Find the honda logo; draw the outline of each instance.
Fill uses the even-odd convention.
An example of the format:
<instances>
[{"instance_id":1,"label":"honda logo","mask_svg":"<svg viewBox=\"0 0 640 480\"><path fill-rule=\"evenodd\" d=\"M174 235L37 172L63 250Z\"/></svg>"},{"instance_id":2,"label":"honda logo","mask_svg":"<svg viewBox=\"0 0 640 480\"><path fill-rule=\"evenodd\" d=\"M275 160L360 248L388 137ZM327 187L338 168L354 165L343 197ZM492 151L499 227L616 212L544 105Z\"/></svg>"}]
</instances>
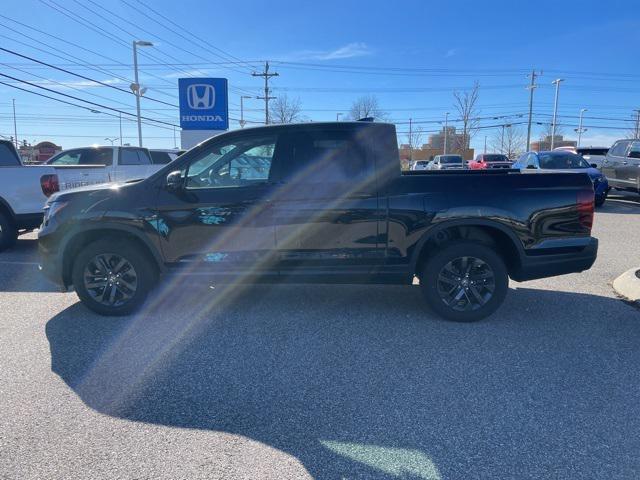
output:
<instances>
[{"instance_id":1,"label":"honda logo","mask_svg":"<svg viewBox=\"0 0 640 480\"><path fill-rule=\"evenodd\" d=\"M213 86L209 84L193 84L188 86L187 91L187 99L189 108L196 110L212 109L215 104L215 90Z\"/></svg>"}]
</instances>

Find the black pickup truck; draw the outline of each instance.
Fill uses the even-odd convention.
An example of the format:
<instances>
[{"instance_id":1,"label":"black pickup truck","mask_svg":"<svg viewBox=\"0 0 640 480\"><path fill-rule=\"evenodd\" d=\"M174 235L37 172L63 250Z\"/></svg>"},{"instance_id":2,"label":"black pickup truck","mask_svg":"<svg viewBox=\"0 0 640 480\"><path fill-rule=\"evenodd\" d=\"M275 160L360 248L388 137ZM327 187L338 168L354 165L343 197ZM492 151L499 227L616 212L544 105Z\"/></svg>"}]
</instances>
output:
<instances>
[{"instance_id":1,"label":"black pickup truck","mask_svg":"<svg viewBox=\"0 0 640 480\"><path fill-rule=\"evenodd\" d=\"M189 275L192 282L298 282L411 284L416 276L430 308L447 319L473 321L494 313L506 296L509 277L518 281L589 270L597 255L597 239L590 237L595 196L587 174L557 173L530 175L511 170L401 171L394 125L377 123L343 122L271 126L234 131L206 140L146 180L126 184L88 187L53 195L48 202L39 236L43 272L63 288L73 285L80 299L91 309L105 315L125 315L140 307L158 279L170 273Z\"/></svg>"}]
</instances>

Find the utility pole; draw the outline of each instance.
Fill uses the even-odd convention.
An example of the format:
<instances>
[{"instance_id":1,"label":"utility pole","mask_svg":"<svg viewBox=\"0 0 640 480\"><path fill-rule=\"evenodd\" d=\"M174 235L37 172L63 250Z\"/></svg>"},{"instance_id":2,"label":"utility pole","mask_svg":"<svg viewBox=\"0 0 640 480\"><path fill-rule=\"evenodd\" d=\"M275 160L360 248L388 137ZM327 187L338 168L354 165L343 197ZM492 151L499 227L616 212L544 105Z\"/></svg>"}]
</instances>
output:
<instances>
[{"instance_id":1,"label":"utility pole","mask_svg":"<svg viewBox=\"0 0 640 480\"><path fill-rule=\"evenodd\" d=\"M409 161L412 162L413 138L412 135L412 118L409 118Z\"/></svg>"},{"instance_id":2,"label":"utility pole","mask_svg":"<svg viewBox=\"0 0 640 480\"><path fill-rule=\"evenodd\" d=\"M119 116L119 131L120 145L121 147L123 143L122 138L122 114L120 111Z\"/></svg>"},{"instance_id":3,"label":"utility pole","mask_svg":"<svg viewBox=\"0 0 640 480\"><path fill-rule=\"evenodd\" d=\"M532 122L533 97L535 88L538 86L535 84L535 80L538 75L536 73L534 68L530 74L531 80L530 85L526 88L530 90L529 109L528 121L526 150L529 151L530 149L531 130Z\"/></svg>"},{"instance_id":4,"label":"utility pole","mask_svg":"<svg viewBox=\"0 0 640 480\"><path fill-rule=\"evenodd\" d=\"M19 148L19 144L18 140L17 131L16 112L15 107L15 99L12 99L13 107L13 113L14 133L14 138L15 142L16 150Z\"/></svg>"},{"instance_id":5,"label":"utility pole","mask_svg":"<svg viewBox=\"0 0 640 480\"><path fill-rule=\"evenodd\" d=\"M635 112L636 112L636 116L635 135L635 139L640 139L640 109L636 109ZM15 112L14 114L14 119L15 117Z\"/></svg>"},{"instance_id":6,"label":"utility pole","mask_svg":"<svg viewBox=\"0 0 640 480\"><path fill-rule=\"evenodd\" d=\"M444 138L444 143L443 154L447 155L447 147L448 127L448 120L449 112L445 112L445 119Z\"/></svg>"},{"instance_id":7,"label":"utility pole","mask_svg":"<svg viewBox=\"0 0 640 480\"><path fill-rule=\"evenodd\" d=\"M504 154L504 134L505 124L502 125L501 142L500 153L503 154Z\"/></svg>"},{"instance_id":8,"label":"utility pole","mask_svg":"<svg viewBox=\"0 0 640 480\"><path fill-rule=\"evenodd\" d=\"M258 77L264 77L264 97L255 97L258 99L264 99L265 103L265 124L268 125L269 123L269 99L274 99L277 97L269 97L269 85L268 83L271 77L279 76L278 72L269 73L269 64L266 60L264 72L260 73L253 72L251 76Z\"/></svg>"},{"instance_id":9,"label":"utility pole","mask_svg":"<svg viewBox=\"0 0 640 480\"><path fill-rule=\"evenodd\" d=\"M553 150L555 141L556 126L557 112L559 89L560 83L565 79L558 78L551 83L556 85L555 92L554 107L552 124L552 128L550 146L550 150Z\"/></svg>"},{"instance_id":10,"label":"utility pole","mask_svg":"<svg viewBox=\"0 0 640 480\"><path fill-rule=\"evenodd\" d=\"M141 87L139 82L138 73L137 51L137 47L149 47L154 45L150 42L146 41L137 41L135 39L132 43L133 49L134 75L134 83L130 87L136 97L137 124L139 144L139 148L143 146L142 141L141 117L140 104L140 97L145 93L146 89Z\"/></svg>"},{"instance_id":11,"label":"utility pole","mask_svg":"<svg viewBox=\"0 0 640 480\"><path fill-rule=\"evenodd\" d=\"M579 125L577 130L578 136L577 147L580 147L581 143L581 136L584 131L586 131L586 129L583 130L583 113L588 110L586 108L582 108L580 111L579 116Z\"/></svg>"},{"instance_id":12,"label":"utility pole","mask_svg":"<svg viewBox=\"0 0 640 480\"><path fill-rule=\"evenodd\" d=\"M483 153L487 154L487 137L485 134L484 139L484 149Z\"/></svg>"}]
</instances>

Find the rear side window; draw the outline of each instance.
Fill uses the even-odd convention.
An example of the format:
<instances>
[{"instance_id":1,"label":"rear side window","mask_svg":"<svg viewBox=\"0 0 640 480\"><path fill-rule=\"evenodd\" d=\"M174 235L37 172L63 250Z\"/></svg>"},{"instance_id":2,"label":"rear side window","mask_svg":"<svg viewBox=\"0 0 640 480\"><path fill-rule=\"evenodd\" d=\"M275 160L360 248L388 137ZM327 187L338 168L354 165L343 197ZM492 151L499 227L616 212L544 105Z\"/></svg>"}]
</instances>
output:
<instances>
[{"instance_id":1,"label":"rear side window","mask_svg":"<svg viewBox=\"0 0 640 480\"><path fill-rule=\"evenodd\" d=\"M609 150L609 154L613 156L621 156L619 157L625 156L626 150L630 142L628 141L619 141Z\"/></svg>"},{"instance_id":2,"label":"rear side window","mask_svg":"<svg viewBox=\"0 0 640 480\"><path fill-rule=\"evenodd\" d=\"M174 156L172 157L170 153L166 152L152 151L150 151L151 158L153 164L165 164L170 163L173 159L177 158Z\"/></svg>"},{"instance_id":3,"label":"rear side window","mask_svg":"<svg viewBox=\"0 0 640 480\"><path fill-rule=\"evenodd\" d=\"M20 166L20 163L13 148L5 143L0 143L0 167L7 166Z\"/></svg>"},{"instance_id":4,"label":"rear side window","mask_svg":"<svg viewBox=\"0 0 640 480\"><path fill-rule=\"evenodd\" d=\"M122 149L120 155L120 165L146 165L151 163L148 156L144 150L134 149Z\"/></svg>"},{"instance_id":5,"label":"rear side window","mask_svg":"<svg viewBox=\"0 0 640 480\"><path fill-rule=\"evenodd\" d=\"M62 152L48 161L47 163L51 165L102 165L106 166L112 164L113 151L108 148L90 148L88 149L79 149Z\"/></svg>"},{"instance_id":6,"label":"rear side window","mask_svg":"<svg viewBox=\"0 0 640 480\"><path fill-rule=\"evenodd\" d=\"M288 165L284 177L290 181L298 183L329 184L348 184L357 190L367 189L367 185L372 185L374 180L374 170L363 146L363 142L359 142L357 137L358 131L327 130L319 131L312 131L291 135L292 148L291 152L292 160Z\"/></svg>"}]
</instances>

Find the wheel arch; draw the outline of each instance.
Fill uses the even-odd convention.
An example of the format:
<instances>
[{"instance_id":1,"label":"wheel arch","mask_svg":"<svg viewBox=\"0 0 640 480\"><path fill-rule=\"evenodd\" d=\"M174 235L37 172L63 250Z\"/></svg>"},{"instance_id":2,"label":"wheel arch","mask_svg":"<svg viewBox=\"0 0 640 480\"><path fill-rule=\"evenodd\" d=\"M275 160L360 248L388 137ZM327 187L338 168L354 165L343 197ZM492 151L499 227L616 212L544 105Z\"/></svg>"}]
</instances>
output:
<instances>
[{"instance_id":1,"label":"wheel arch","mask_svg":"<svg viewBox=\"0 0 640 480\"><path fill-rule=\"evenodd\" d=\"M426 259L441 246L450 241L462 239L473 240L494 248L505 264L510 275L520 267L524 251L521 242L513 231L505 226L493 221L480 219L474 220L461 219L443 222L426 232L417 243L412 254L410 267L412 273L419 276L421 272L420 268Z\"/></svg>"},{"instance_id":2,"label":"wheel arch","mask_svg":"<svg viewBox=\"0 0 640 480\"><path fill-rule=\"evenodd\" d=\"M146 254L158 273L164 272L164 265L162 257L159 251L144 234L134 228L118 224L103 223L90 227L81 229L73 232L63 246L62 261L62 270L64 285L72 285L71 275L73 264L73 260L79 251L87 245L99 239L110 238L132 242L141 248Z\"/></svg>"}]
</instances>

